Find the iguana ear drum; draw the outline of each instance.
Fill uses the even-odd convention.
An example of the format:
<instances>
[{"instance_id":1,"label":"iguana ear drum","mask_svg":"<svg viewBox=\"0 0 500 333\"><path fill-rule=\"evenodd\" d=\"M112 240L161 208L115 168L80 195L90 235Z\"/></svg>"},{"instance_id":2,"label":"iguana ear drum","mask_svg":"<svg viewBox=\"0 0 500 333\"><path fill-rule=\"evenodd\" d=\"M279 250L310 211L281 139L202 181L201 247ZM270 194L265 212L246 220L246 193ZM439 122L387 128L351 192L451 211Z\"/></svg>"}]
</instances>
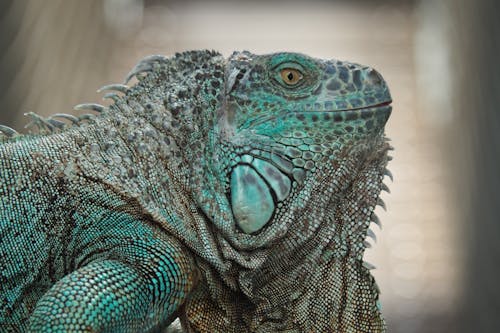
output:
<instances>
[{"instance_id":1,"label":"iguana ear drum","mask_svg":"<svg viewBox=\"0 0 500 333\"><path fill-rule=\"evenodd\" d=\"M284 174L271 164L265 161L252 157L248 155L244 155L241 162L233 168L231 175L231 202L232 208L238 227L244 232L249 234L257 232L265 226L271 219L274 213L277 202L285 200L289 195L291 187L291 182L288 176Z\"/></svg>"}]
</instances>

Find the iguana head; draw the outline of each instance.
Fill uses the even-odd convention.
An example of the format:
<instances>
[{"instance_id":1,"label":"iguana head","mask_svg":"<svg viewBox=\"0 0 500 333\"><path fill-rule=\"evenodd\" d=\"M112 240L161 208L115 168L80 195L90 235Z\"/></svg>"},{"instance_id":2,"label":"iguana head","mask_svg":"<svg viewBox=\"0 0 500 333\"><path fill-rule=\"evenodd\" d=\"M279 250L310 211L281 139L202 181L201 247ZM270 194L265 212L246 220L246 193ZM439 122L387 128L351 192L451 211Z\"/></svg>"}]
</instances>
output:
<instances>
[{"instance_id":1,"label":"iguana head","mask_svg":"<svg viewBox=\"0 0 500 333\"><path fill-rule=\"evenodd\" d=\"M340 163L351 153L362 159L366 157L383 133L384 126L391 112L391 97L387 86L379 73L368 67L340 61L325 61L294 53L280 53L260 56L243 52L233 54L226 67L224 117L226 138L236 150L233 154L230 178L230 192L231 204L238 227L245 233L250 234L259 232L274 220L289 212L287 208L290 202L298 199L299 190L307 180L318 179L326 176L318 171ZM341 179L329 179L332 184Z\"/></svg>"}]
</instances>

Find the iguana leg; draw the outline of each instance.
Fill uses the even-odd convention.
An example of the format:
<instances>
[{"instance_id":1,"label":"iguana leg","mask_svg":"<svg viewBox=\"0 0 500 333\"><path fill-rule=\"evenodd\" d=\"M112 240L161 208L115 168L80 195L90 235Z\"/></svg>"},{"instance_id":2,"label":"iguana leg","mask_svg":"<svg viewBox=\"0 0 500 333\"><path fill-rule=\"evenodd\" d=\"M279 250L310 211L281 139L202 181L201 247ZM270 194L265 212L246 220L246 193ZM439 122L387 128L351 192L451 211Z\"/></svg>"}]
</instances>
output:
<instances>
[{"instance_id":1,"label":"iguana leg","mask_svg":"<svg viewBox=\"0 0 500 333\"><path fill-rule=\"evenodd\" d=\"M182 304L194 285L196 273L193 260L184 248L176 240L160 237L163 239L143 240L131 239L125 240L123 245L109 251L104 259L97 259L61 279L38 301L30 319L29 332L147 332L165 327L174 319L176 310Z\"/></svg>"}]
</instances>

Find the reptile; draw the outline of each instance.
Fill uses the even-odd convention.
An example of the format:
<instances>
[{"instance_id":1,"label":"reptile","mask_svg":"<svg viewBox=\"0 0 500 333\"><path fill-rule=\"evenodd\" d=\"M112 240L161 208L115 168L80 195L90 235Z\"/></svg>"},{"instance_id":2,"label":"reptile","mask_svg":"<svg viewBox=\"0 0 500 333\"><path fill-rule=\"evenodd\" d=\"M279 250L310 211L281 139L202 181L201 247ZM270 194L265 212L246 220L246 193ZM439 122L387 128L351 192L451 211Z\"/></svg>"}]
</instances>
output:
<instances>
[{"instance_id":1,"label":"reptile","mask_svg":"<svg viewBox=\"0 0 500 333\"><path fill-rule=\"evenodd\" d=\"M178 317L185 332L385 332L386 326L380 310L379 290L369 270L374 267L362 259L373 233L369 226L380 223L373 210L384 202L378 197L382 190L388 190L382 179L391 173L386 169L390 144L383 131L391 112L391 96L382 75L370 67L343 61L316 59L302 54L285 52L263 55L235 51L228 59L215 51L189 51L170 56L152 55L141 60L122 83L101 87L110 101L108 106L92 103L80 104L74 109L91 111L79 115L57 114L46 118L30 112L32 130L24 135L6 126L0 126L0 270L0 332L162 332Z\"/></svg>"}]
</instances>

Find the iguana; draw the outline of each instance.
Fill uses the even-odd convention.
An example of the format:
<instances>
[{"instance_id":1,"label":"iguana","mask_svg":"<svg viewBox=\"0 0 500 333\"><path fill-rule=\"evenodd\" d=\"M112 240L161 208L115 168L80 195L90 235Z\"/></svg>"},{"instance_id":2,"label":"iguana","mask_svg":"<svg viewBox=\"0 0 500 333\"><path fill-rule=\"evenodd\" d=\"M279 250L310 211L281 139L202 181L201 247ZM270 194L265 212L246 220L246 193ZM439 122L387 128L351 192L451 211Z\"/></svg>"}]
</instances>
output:
<instances>
[{"instance_id":1,"label":"iguana","mask_svg":"<svg viewBox=\"0 0 500 333\"><path fill-rule=\"evenodd\" d=\"M390 148L383 130L391 111L389 89L379 73L369 67L336 60L320 60L296 53L254 54L236 51L227 59L215 51L189 51L171 57L150 56L139 62L124 82L137 77L136 85L114 84L102 88L112 105L82 104L75 108L96 111L79 116L57 114L48 118L30 114L37 131L22 135L3 125L0 147L0 332L151 332L163 330L178 316L185 332L385 332L378 299L379 290L363 258L372 221L379 223L374 213L381 192Z\"/></svg>"}]
</instances>

